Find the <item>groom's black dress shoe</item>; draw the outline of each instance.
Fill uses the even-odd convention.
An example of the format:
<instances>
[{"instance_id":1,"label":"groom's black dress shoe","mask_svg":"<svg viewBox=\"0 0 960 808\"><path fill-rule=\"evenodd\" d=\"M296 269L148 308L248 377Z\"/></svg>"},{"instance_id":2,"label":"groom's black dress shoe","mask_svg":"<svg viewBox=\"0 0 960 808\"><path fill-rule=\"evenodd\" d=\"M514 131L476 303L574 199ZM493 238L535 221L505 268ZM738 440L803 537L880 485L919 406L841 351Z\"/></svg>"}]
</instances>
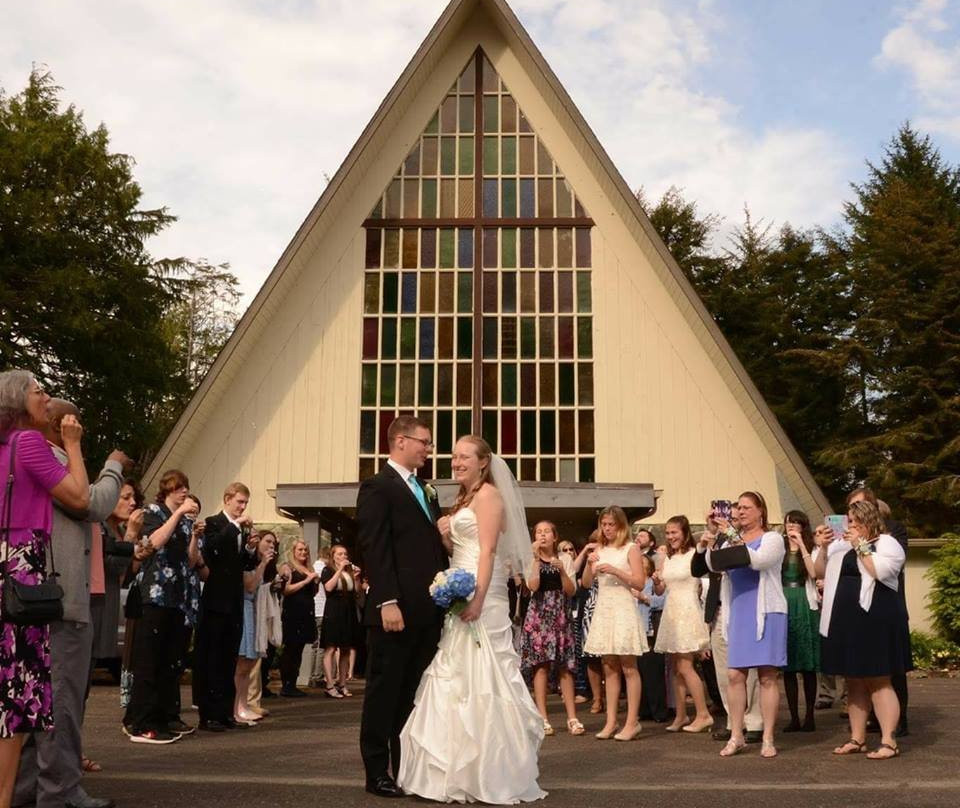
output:
<instances>
[{"instance_id":1,"label":"groom's black dress shoe","mask_svg":"<svg viewBox=\"0 0 960 808\"><path fill-rule=\"evenodd\" d=\"M406 796L390 775L383 775L375 780L367 782L365 790L370 793L378 796L390 798L398 798Z\"/></svg>"}]
</instances>

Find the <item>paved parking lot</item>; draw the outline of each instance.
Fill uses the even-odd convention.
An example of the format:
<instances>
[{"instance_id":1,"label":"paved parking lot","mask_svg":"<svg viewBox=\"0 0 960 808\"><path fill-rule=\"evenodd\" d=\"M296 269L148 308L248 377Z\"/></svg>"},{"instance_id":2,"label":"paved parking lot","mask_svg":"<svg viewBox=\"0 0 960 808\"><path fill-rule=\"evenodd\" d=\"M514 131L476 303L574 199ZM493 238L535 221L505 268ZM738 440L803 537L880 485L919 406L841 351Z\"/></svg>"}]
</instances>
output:
<instances>
[{"instance_id":1,"label":"paved parking lot","mask_svg":"<svg viewBox=\"0 0 960 808\"><path fill-rule=\"evenodd\" d=\"M645 806L696 808L753 805L780 808L871 808L896 806L957 808L960 804L960 727L960 680L920 679L911 681L911 737L902 740L903 756L891 761L871 761L862 756L836 758L828 752L848 735L837 711L819 711L817 733L779 736L780 757L770 760L760 759L757 745L729 761L717 757L721 745L706 735L670 734L657 725L647 724L642 738L632 743L599 742L590 734L576 738L561 732L543 742L540 784L551 793L545 804L551 808L609 808ZM265 703L273 713L260 727L216 735L198 733L170 746L132 745L120 732L117 688L100 685L93 688L86 723L86 753L103 764L104 772L86 776L85 784L90 794L113 797L121 808L245 806L337 806L341 808L391 803L365 794L357 741L363 683L352 700L334 701L317 692L301 700L274 699ZM588 734L599 729L603 721L582 711ZM565 726L559 700L552 701L554 726ZM196 723L196 712L185 712L186 721Z\"/></svg>"}]
</instances>

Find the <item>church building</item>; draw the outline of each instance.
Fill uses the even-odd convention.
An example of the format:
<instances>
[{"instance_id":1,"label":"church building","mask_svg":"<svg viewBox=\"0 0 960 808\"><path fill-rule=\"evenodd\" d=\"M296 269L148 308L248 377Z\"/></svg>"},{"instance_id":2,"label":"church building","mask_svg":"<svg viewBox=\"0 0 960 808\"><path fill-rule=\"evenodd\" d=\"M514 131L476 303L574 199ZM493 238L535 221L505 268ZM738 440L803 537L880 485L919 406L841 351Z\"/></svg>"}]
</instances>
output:
<instances>
[{"instance_id":1,"label":"church building","mask_svg":"<svg viewBox=\"0 0 960 808\"><path fill-rule=\"evenodd\" d=\"M709 314L660 240L628 186L505 0L452 0L414 56L287 247L145 475L149 491L166 468L182 468L209 511L217 506L225 484L237 479L250 485L255 521L298 523L314 548L323 530L351 542L358 482L376 471L388 453L385 430L397 413L415 413L431 423L436 449L421 476L436 481L444 504L453 499L449 456L458 435L480 433L505 460L520 480L529 518L550 517L570 539L585 539L601 507L615 503L652 525L681 512L700 523L712 499L732 499L746 489L764 494L773 520L798 507L817 519L833 510Z\"/></svg>"}]
</instances>

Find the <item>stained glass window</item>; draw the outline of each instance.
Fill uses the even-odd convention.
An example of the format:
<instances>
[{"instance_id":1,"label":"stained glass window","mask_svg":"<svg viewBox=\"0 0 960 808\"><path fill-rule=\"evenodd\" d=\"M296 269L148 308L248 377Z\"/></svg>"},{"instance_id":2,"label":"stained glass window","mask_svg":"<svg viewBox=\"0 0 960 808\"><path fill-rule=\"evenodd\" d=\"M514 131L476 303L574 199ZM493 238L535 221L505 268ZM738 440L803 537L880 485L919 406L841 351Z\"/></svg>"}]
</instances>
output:
<instances>
[{"instance_id":1,"label":"stained glass window","mask_svg":"<svg viewBox=\"0 0 960 808\"><path fill-rule=\"evenodd\" d=\"M457 436L479 431L522 480L590 482L595 474L591 268L591 221L557 164L486 57L478 51L446 95L366 220L359 456L360 479L375 473L387 455L386 429L397 414L414 412L432 425L437 450L422 473L426 477L450 477L450 455Z\"/></svg>"}]
</instances>

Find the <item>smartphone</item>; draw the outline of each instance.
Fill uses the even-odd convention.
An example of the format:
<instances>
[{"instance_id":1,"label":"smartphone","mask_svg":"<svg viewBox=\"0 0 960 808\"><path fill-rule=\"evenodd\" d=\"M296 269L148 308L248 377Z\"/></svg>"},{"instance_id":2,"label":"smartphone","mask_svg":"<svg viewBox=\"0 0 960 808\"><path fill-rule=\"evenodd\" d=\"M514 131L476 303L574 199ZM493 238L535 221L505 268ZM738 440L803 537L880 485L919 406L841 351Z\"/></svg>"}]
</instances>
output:
<instances>
[{"instance_id":1,"label":"smartphone","mask_svg":"<svg viewBox=\"0 0 960 808\"><path fill-rule=\"evenodd\" d=\"M711 503L711 511L716 518L721 518L730 521L732 517L733 502L729 500L713 500Z\"/></svg>"},{"instance_id":2,"label":"smartphone","mask_svg":"<svg viewBox=\"0 0 960 808\"><path fill-rule=\"evenodd\" d=\"M841 540L848 527L848 519L846 515L834 514L825 516L825 524L832 529L834 540Z\"/></svg>"}]
</instances>

